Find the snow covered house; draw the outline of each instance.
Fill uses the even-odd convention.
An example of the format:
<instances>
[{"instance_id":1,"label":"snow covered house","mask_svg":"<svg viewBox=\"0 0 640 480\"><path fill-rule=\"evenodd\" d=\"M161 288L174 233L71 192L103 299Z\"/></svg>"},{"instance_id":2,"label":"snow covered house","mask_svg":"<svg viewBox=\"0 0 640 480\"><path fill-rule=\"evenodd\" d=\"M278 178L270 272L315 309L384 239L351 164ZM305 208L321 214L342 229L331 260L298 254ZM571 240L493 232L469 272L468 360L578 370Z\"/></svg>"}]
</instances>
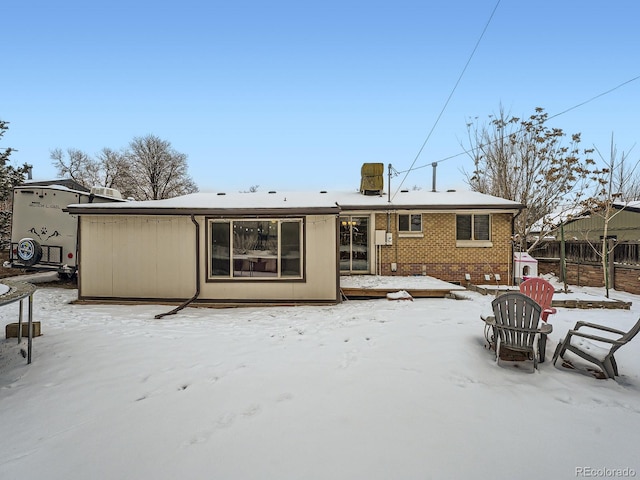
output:
<instances>
[{"instance_id":1,"label":"snow covered house","mask_svg":"<svg viewBox=\"0 0 640 480\"><path fill-rule=\"evenodd\" d=\"M166 200L99 204L70 205L66 211L79 217L79 298L87 300L148 300L177 301L194 298L200 303L335 303L340 301L340 276L358 274L406 275L427 275L454 283L484 283L489 274L493 282L508 283L513 274L512 226L514 216L524 207L519 203L474 192L399 191L396 195L364 190L349 192L301 192L197 193Z\"/></svg>"}]
</instances>

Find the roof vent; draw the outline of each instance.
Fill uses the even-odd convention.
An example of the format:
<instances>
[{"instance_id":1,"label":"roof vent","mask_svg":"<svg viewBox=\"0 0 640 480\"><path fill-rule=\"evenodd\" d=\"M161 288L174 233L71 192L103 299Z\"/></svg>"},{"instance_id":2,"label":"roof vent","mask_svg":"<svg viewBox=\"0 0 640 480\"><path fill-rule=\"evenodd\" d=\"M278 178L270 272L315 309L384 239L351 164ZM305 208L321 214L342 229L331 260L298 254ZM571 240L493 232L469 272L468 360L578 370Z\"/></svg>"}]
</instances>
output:
<instances>
[{"instance_id":1,"label":"roof vent","mask_svg":"<svg viewBox=\"0 0 640 480\"><path fill-rule=\"evenodd\" d=\"M382 195L383 183L384 163L363 163L361 170L361 178L360 193L367 195Z\"/></svg>"},{"instance_id":2,"label":"roof vent","mask_svg":"<svg viewBox=\"0 0 640 480\"><path fill-rule=\"evenodd\" d=\"M93 186L90 191L91 194L96 195L115 198L120 199L122 198L121 193L117 190L112 188L97 186Z\"/></svg>"}]
</instances>

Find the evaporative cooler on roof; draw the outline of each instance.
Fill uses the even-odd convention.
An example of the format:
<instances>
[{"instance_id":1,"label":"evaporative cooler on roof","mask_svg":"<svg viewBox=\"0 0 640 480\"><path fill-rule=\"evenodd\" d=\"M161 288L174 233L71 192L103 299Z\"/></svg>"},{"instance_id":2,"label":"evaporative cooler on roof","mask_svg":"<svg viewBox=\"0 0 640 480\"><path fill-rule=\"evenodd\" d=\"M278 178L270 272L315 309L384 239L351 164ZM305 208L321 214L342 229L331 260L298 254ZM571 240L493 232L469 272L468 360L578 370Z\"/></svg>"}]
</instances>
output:
<instances>
[{"instance_id":1,"label":"evaporative cooler on roof","mask_svg":"<svg viewBox=\"0 0 640 480\"><path fill-rule=\"evenodd\" d=\"M381 195L383 191L383 183L384 163L363 163L361 170L361 178L360 193L367 195Z\"/></svg>"}]
</instances>

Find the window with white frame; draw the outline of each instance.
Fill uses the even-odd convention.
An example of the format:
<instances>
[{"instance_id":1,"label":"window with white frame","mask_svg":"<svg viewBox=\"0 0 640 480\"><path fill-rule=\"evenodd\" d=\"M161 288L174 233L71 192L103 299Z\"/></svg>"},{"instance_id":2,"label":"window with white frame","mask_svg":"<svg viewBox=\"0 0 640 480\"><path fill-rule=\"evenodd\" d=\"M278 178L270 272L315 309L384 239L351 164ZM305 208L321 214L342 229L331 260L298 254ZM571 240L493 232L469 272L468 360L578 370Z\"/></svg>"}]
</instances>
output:
<instances>
[{"instance_id":1,"label":"window with white frame","mask_svg":"<svg viewBox=\"0 0 640 480\"><path fill-rule=\"evenodd\" d=\"M490 241L490 214L458 214L456 217L456 240L461 241Z\"/></svg>"},{"instance_id":2,"label":"window with white frame","mask_svg":"<svg viewBox=\"0 0 640 480\"><path fill-rule=\"evenodd\" d=\"M398 231L401 233L418 233L422 232L422 214L398 214Z\"/></svg>"},{"instance_id":3,"label":"window with white frame","mask_svg":"<svg viewBox=\"0 0 640 480\"><path fill-rule=\"evenodd\" d=\"M209 220L210 263L209 278L214 279L232 278L237 279L289 279L302 277L302 239L303 223L302 219L278 219L242 220Z\"/></svg>"}]
</instances>

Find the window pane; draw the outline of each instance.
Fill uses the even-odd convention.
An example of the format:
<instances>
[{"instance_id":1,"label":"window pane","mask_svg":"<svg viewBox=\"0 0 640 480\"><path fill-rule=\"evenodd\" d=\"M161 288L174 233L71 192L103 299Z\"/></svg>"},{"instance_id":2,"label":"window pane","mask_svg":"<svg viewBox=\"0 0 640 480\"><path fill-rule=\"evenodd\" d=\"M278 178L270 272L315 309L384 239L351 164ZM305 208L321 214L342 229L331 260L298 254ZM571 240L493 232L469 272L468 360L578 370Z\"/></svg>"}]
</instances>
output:
<instances>
[{"instance_id":1,"label":"window pane","mask_svg":"<svg viewBox=\"0 0 640 480\"><path fill-rule=\"evenodd\" d=\"M399 231L409 231L410 226L409 225L409 215L399 215L398 218L399 227Z\"/></svg>"},{"instance_id":2,"label":"window pane","mask_svg":"<svg viewBox=\"0 0 640 480\"><path fill-rule=\"evenodd\" d=\"M415 215L411 215L411 231L414 232L421 232L422 230L421 219L422 221L422 215L420 214L413 214Z\"/></svg>"},{"instance_id":3,"label":"window pane","mask_svg":"<svg viewBox=\"0 0 640 480\"><path fill-rule=\"evenodd\" d=\"M489 215L474 215L474 240L489 240Z\"/></svg>"},{"instance_id":4,"label":"window pane","mask_svg":"<svg viewBox=\"0 0 640 480\"><path fill-rule=\"evenodd\" d=\"M230 276L230 223L224 223L212 222L211 227L211 276Z\"/></svg>"},{"instance_id":5,"label":"window pane","mask_svg":"<svg viewBox=\"0 0 640 480\"><path fill-rule=\"evenodd\" d=\"M281 276L292 276L301 277L301 261L300 222L295 222L283 222L281 225Z\"/></svg>"},{"instance_id":6,"label":"window pane","mask_svg":"<svg viewBox=\"0 0 640 480\"><path fill-rule=\"evenodd\" d=\"M471 240L471 215L456 215L456 240Z\"/></svg>"},{"instance_id":7,"label":"window pane","mask_svg":"<svg viewBox=\"0 0 640 480\"><path fill-rule=\"evenodd\" d=\"M351 217L352 221L351 236L352 236L351 247L351 267L352 271L367 271L369 268L369 245L368 247L369 237L368 233L369 229L369 217Z\"/></svg>"},{"instance_id":8,"label":"window pane","mask_svg":"<svg viewBox=\"0 0 640 480\"><path fill-rule=\"evenodd\" d=\"M277 221L233 221L233 260L234 277L262 277L277 276L278 238Z\"/></svg>"},{"instance_id":9,"label":"window pane","mask_svg":"<svg viewBox=\"0 0 640 480\"><path fill-rule=\"evenodd\" d=\"M348 272L351 268L351 235L350 216L340 216L340 242L339 249L340 269Z\"/></svg>"}]
</instances>

